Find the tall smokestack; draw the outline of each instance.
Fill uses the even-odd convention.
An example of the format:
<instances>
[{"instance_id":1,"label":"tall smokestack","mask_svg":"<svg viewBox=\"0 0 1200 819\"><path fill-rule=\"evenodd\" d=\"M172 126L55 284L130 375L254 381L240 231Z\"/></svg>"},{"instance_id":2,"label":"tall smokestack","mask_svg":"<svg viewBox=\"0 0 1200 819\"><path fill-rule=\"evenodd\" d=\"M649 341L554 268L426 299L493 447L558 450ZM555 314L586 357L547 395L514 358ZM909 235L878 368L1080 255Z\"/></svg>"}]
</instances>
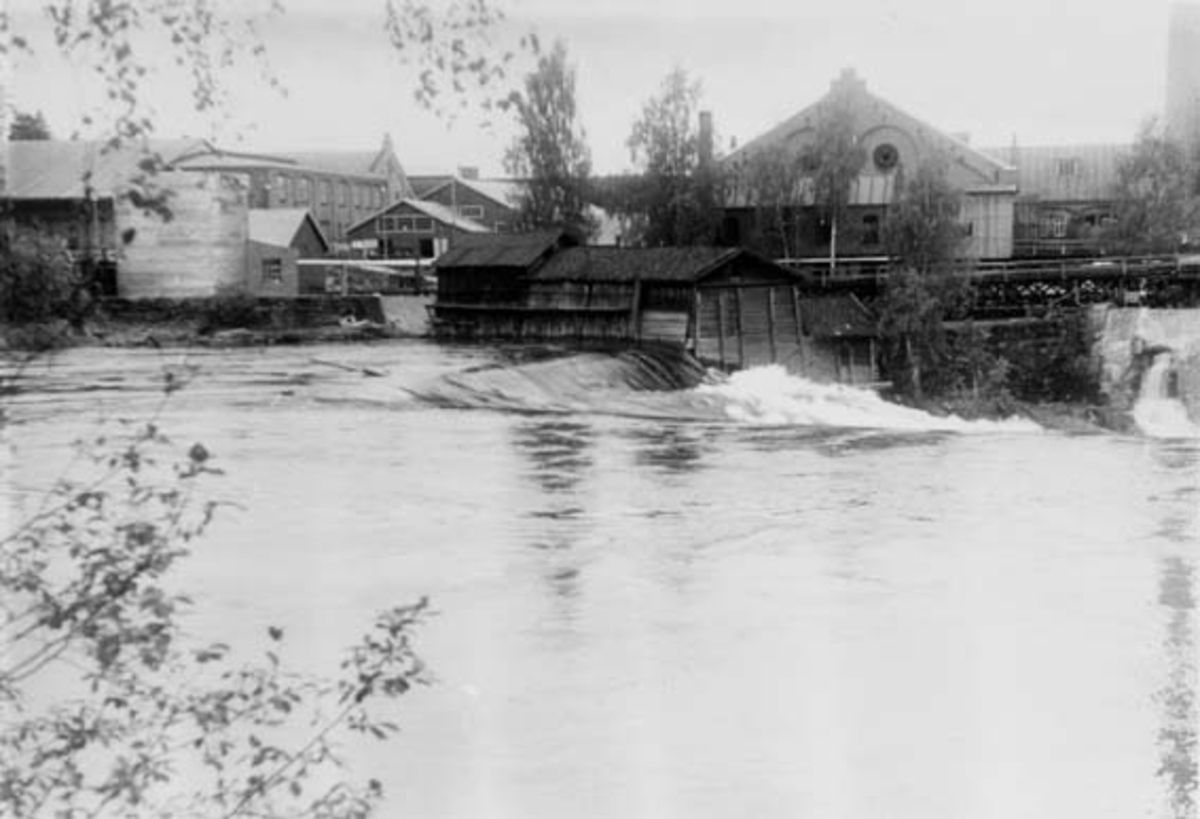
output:
<instances>
[{"instance_id":1,"label":"tall smokestack","mask_svg":"<svg viewBox=\"0 0 1200 819\"><path fill-rule=\"evenodd\" d=\"M1200 4L1175 2L1170 6L1167 57L1167 94L1165 116L1166 129L1169 136L1184 143L1188 148L1194 148L1200 141Z\"/></svg>"}]
</instances>

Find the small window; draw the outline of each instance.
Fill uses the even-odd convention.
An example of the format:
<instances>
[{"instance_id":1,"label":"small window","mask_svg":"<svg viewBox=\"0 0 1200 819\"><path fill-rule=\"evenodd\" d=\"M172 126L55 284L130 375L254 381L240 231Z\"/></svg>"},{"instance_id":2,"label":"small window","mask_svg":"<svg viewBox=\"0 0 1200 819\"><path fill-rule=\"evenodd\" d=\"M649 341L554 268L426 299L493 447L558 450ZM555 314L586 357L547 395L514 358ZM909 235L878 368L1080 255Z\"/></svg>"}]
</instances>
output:
<instances>
[{"instance_id":1,"label":"small window","mask_svg":"<svg viewBox=\"0 0 1200 819\"><path fill-rule=\"evenodd\" d=\"M275 178L275 191L277 200L281 202L288 202L288 180L286 176L282 174L278 174Z\"/></svg>"},{"instance_id":2,"label":"small window","mask_svg":"<svg viewBox=\"0 0 1200 819\"><path fill-rule=\"evenodd\" d=\"M415 218L408 216L403 217L396 217L395 224L395 230L402 232L414 232L415 228Z\"/></svg>"},{"instance_id":3,"label":"small window","mask_svg":"<svg viewBox=\"0 0 1200 819\"><path fill-rule=\"evenodd\" d=\"M894 169L899 162L899 151L892 143L882 143L875 147L872 157L875 166L879 171L886 172Z\"/></svg>"},{"instance_id":4,"label":"small window","mask_svg":"<svg viewBox=\"0 0 1200 819\"><path fill-rule=\"evenodd\" d=\"M261 263L262 281L264 285L279 285L283 284L283 279L282 260L278 258L262 258Z\"/></svg>"},{"instance_id":5,"label":"small window","mask_svg":"<svg viewBox=\"0 0 1200 819\"><path fill-rule=\"evenodd\" d=\"M879 216L874 214L864 215L862 222L862 244L867 247L871 247L879 245L880 241L880 223Z\"/></svg>"},{"instance_id":6,"label":"small window","mask_svg":"<svg viewBox=\"0 0 1200 819\"><path fill-rule=\"evenodd\" d=\"M462 217L473 219L482 219L484 216L484 208L480 205L464 205L459 207L459 212Z\"/></svg>"},{"instance_id":7,"label":"small window","mask_svg":"<svg viewBox=\"0 0 1200 819\"><path fill-rule=\"evenodd\" d=\"M1056 171L1058 176L1063 177L1078 176L1081 170L1081 164L1079 158L1069 157L1061 157L1055 160Z\"/></svg>"},{"instance_id":8,"label":"small window","mask_svg":"<svg viewBox=\"0 0 1200 819\"><path fill-rule=\"evenodd\" d=\"M338 186L338 204L344 206L348 203L349 197L349 185L345 182L341 182Z\"/></svg>"},{"instance_id":9,"label":"small window","mask_svg":"<svg viewBox=\"0 0 1200 819\"><path fill-rule=\"evenodd\" d=\"M417 232L433 232L433 219L429 217L416 217L414 220L414 230Z\"/></svg>"},{"instance_id":10,"label":"small window","mask_svg":"<svg viewBox=\"0 0 1200 819\"><path fill-rule=\"evenodd\" d=\"M495 222L493 228L494 232L501 233L506 232L508 225L504 222Z\"/></svg>"}]
</instances>

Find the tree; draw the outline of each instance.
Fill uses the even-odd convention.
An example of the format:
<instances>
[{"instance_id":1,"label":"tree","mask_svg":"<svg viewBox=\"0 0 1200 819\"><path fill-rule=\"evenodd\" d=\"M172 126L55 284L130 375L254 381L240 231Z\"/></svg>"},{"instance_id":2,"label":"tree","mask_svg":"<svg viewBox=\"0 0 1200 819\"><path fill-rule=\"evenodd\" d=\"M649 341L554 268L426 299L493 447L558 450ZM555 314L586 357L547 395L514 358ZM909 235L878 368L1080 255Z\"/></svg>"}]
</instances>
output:
<instances>
[{"instance_id":1,"label":"tree","mask_svg":"<svg viewBox=\"0 0 1200 819\"><path fill-rule=\"evenodd\" d=\"M568 227L586 236L594 232L594 221L588 217L586 195L591 169L590 153L583 128L578 122L575 95L575 67L568 64L565 44L559 39L548 54L539 57L537 69L526 77L524 94L514 94L513 101L521 132L507 152L505 163L507 172L525 180L526 185L519 204L519 224L526 229L555 226Z\"/></svg>"},{"instance_id":2,"label":"tree","mask_svg":"<svg viewBox=\"0 0 1200 819\"><path fill-rule=\"evenodd\" d=\"M803 191L805 176L799 152L785 144L776 144L754 153L739 170L737 183L748 204L754 206L757 226L770 246L769 253L786 257L796 256L801 241L798 213L803 204Z\"/></svg>"},{"instance_id":3,"label":"tree","mask_svg":"<svg viewBox=\"0 0 1200 819\"><path fill-rule=\"evenodd\" d=\"M904 168L898 169L895 185L895 198L888 210L883 230L884 247L894 263L926 275L959 260L966 237L960 222L962 195L949 182L944 165L932 161L921 164L910 177Z\"/></svg>"},{"instance_id":4,"label":"tree","mask_svg":"<svg viewBox=\"0 0 1200 819\"><path fill-rule=\"evenodd\" d=\"M48 140L52 138L51 133L42 112L31 113L25 112L15 112L10 128L9 139L16 141L27 140L31 141L38 140Z\"/></svg>"},{"instance_id":5,"label":"tree","mask_svg":"<svg viewBox=\"0 0 1200 819\"><path fill-rule=\"evenodd\" d=\"M839 226L847 223L846 216L850 203L853 184L866 162L866 151L859 143L855 120L848 99L839 94L824 100L825 110L818 115L812 140L803 146L800 153L800 163L811 188L811 196L819 217L830 229L830 266L835 265Z\"/></svg>"},{"instance_id":6,"label":"tree","mask_svg":"<svg viewBox=\"0 0 1200 819\"><path fill-rule=\"evenodd\" d=\"M714 181L710 158L703 156L698 120L701 86L698 80L691 79L684 69L677 67L669 73L662 83L658 94L646 102L627 142L633 159L642 169L640 184L625 210L642 215L636 224L640 243L648 246L706 244L715 239L716 215L713 198Z\"/></svg>"},{"instance_id":7,"label":"tree","mask_svg":"<svg viewBox=\"0 0 1200 819\"><path fill-rule=\"evenodd\" d=\"M918 167L910 179L900 170L896 185L897 195L888 211L884 227L884 242L894 265L877 305L883 348L884 369L903 392L919 399L938 385L939 366L945 362L947 354L944 321L962 316L971 300L970 280L956 273L955 266L965 237L958 220L962 201L948 181L943 167L929 162Z\"/></svg>"},{"instance_id":8,"label":"tree","mask_svg":"<svg viewBox=\"0 0 1200 819\"><path fill-rule=\"evenodd\" d=\"M269 627L262 661L239 663L228 646L194 643L180 626L190 600L173 589L173 573L218 509L201 487L218 474L213 455L198 443L179 453L153 423L108 433L82 452L95 471L59 483L23 522L0 532L0 708L0 815L18 817L304 816L345 819L365 817L382 793L378 782L350 785L337 769L336 730L387 738L397 729L373 708L426 680L411 643L412 631L427 614L424 600L383 611L360 643L351 647L336 677L315 678L292 671L282 651L285 629ZM161 44L189 74L188 91L197 110L217 113L224 98L223 71L245 57L266 63L255 20L235 21L219 0L42 0L53 26L52 41L44 45L94 69L101 82L105 120L88 122L111 147L144 141L156 128L142 97L143 81L162 52L146 44ZM493 103L510 54L494 57L487 36L499 17L492 0L384 0L387 34L420 76L413 93L422 104L451 111L453 102L475 90ZM10 310L14 282L39 304L55 304L63 294L46 291L36 274L52 262L40 248L26 249L6 230L0 256L0 306ZM0 16L0 44L10 52L34 47L3 12ZM49 700L40 694L49 676L66 683L66 692ZM169 372L164 393L178 390L181 381ZM156 166L150 159L141 169L151 176Z\"/></svg>"},{"instance_id":9,"label":"tree","mask_svg":"<svg viewBox=\"0 0 1200 819\"><path fill-rule=\"evenodd\" d=\"M265 648L261 661L238 663L230 646L193 640L181 627L191 600L173 589L170 577L220 506L207 496L206 483L221 474L213 454L200 444L177 448L153 424L124 426L81 448L78 460L89 468L59 483L22 524L0 538L0 635L7 649L0 657L0 707L6 715L0 738L0 815L19 817L187 816L192 817L282 816L364 817L383 793L378 783L350 784L339 771L335 731L385 738L397 728L374 712L375 702L403 694L426 677L409 639L425 613L425 601L384 611L364 639L347 654L338 678L321 679L287 669L284 629L272 625L262 637ZM164 388L169 396L182 382L168 377ZM57 693L52 699L37 695L47 685Z\"/></svg>"},{"instance_id":10,"label":"tree","mask_svg":"<svg viewBox=\"0 0 1200 819\"><path fill-rule=\"evenodd\" d=\"M1197 183L1200 178L1196 163L1182 145L1170 139L1153 119L1142 127L1130 153L1119 162L1113 191L1114 221L1100 232L1100 241L1107 249L1120 254L1174 253L1200 235L1200 199L1197 195Z\"/></svg>"}]
</instances>

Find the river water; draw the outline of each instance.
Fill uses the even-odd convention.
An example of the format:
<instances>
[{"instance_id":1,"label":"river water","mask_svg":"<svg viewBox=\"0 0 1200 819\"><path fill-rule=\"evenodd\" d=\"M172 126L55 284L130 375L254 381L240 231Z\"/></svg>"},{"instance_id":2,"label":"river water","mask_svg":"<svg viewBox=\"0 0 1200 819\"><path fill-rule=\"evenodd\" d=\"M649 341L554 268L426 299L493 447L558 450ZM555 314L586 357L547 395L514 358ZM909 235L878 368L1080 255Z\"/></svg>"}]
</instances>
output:
<instances>
[{"instance_id":1,"label":"river water","mask_svg":"<svg viewBox=\"0 0 1200 819\"><path fill-rule=\"evenodd\" d=\"M437 681L403 698L398 738L352 751L357 769L385 780L387 817L816 817L827 818L1196 817L1196 569L1200 536L1200 442L1195 438L1059 434L1020 425L960 425L882 406L859 394L820 390L768 369L720 386L666 394L624 393L621 366L586 358L518 366L503 352L412 343L235 351L75 350L24 366L16 395L7 395L1 479L13 514L68 463L68 442L103 418L159 416L175 440L203 440L227 472L217 490L239 505L223 511L184 571L199 606L193 628L227 640L282 622L307 663L330 662L376 610L428 594L438 614L420 632L419 649ZM162 373L189 383L162 405Z\"/></svg>"}]
</instances>

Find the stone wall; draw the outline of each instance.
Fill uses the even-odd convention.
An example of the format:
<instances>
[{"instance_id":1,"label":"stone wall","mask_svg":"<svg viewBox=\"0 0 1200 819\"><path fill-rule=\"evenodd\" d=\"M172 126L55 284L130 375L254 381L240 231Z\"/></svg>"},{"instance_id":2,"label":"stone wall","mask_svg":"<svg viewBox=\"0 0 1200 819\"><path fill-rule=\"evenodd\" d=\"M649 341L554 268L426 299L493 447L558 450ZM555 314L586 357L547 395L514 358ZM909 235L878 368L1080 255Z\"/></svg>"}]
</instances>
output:
<instances>
[{"instance_id":1,"label":"stone wall","mask_svg":"<svg viewBox=\"0 0 1200 819\"><path fill-rule=\"evenodd\" d=\"M1094 347L1101 390L1113 406L1122 409L1132 408L1137 399L1143 374L1158 353L1169 351L1172 355L1179 395L1194 422L1200 423L1200 309L1117 308L1100 306L1093 309L1089 317L1096 341Z\"/></svg>"}]
</instances>

